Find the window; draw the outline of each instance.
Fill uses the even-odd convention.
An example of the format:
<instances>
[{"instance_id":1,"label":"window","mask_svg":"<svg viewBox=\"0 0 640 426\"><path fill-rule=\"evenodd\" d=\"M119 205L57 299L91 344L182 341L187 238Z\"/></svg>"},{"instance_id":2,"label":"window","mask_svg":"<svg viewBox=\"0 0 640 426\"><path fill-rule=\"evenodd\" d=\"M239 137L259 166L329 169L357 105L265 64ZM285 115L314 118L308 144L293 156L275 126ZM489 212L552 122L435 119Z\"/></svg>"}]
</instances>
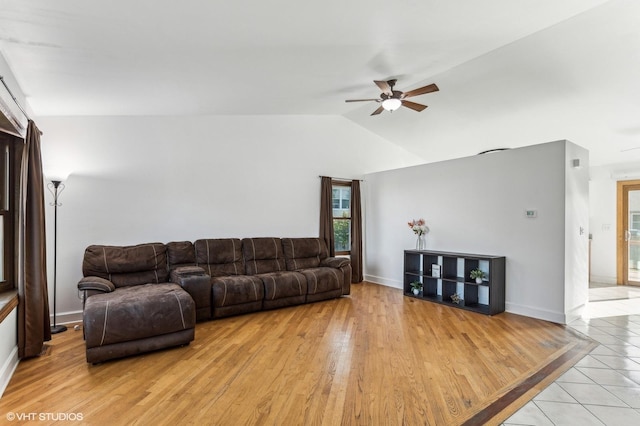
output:
<instances>
[{"instance_id":1,"label":"window","mask_svg":"<svg viewBox=\"0 0 640 426\"><path fill-rule=\"evenodd\" d=\"M351 186L350 182L340 182L334 181L332 189L333 222L335 245L335 254L350 254L351 244Z\"/></svg>"},{"instance_id":2,"label":"window","mask_svg":"<svg viewBox=\"0 0 640 426\"><path fill-rule=\"evenodd\" d=\"M640 234L640 212L630 212L629 229L634 236Z\"/></svg>"},{"instance_id":3,"label":"window","mask_svg":"<svg viewBox=\"0 0 640 426\"><path fill-rule=\"evenodd\" d=\"M15 147L13 137L0 132L0 291L13 289L15 285L14 268L14 204L15 183L14 178L15 174L14 167L16 163L14 156Z\"/></svg>"}]
</instances>

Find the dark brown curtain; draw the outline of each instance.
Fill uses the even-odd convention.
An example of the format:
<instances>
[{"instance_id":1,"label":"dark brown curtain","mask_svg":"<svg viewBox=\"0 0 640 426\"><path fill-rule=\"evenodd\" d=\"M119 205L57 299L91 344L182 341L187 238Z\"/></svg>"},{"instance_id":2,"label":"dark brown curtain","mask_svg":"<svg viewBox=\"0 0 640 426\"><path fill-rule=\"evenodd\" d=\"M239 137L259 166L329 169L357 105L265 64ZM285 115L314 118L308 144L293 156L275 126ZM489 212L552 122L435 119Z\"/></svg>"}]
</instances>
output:
<instances>
[{"instance_id":1,"label":"dark brown curtain","mask_svg":"<svg viewBox=\"0 0 640 426\"><path fill-rule=\"evenodd\" d=\"M51 339L48 299L46 265L46 252L44 188L40 146L40 132L31 119L28 124L23 153L23 160L21 165L20 196L18 203L20 209L18 235L18 292L19 296L18 317L18 343L19 357L24 358L36 356L42 352L44 342Z\"/></svg>"},{"instance_id":2,"label":"dark brown curtain","mask_svg":"<svg viewBox=\"0 0 640 426\"><path fill-rule=\"evenodd\" d=\"M362 249L362 223L361 200L360 181L354 180L351 185L351 247L350 249L351 253L352 279L352 283L358 283L363 281L363 270L362 266L363 262Z\"/></svg>"},{"instance_id":3,"label":"dark brown curtain","mask_svg":"<svg viewBox=\"0 0 640 426\"><path fill-rule=\"evenodd\" d=\"M335 246L333 224L332 193L332 179L329 177L322 177L321 182L320 218L320 226L319 237L324 239L329 250L329 256L335 256Z\"/></svg>"}]
</instances>

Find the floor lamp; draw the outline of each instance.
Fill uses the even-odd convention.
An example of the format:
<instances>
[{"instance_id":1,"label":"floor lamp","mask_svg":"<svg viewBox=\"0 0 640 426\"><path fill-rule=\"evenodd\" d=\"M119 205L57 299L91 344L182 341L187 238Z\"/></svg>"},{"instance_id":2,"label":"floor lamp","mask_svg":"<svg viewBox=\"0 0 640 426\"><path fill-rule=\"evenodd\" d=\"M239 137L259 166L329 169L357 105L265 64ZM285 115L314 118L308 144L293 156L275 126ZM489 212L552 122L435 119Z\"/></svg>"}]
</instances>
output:
<instances>
[{"instance_id":1,"label":"floor lamp","mask_svg":"<svg viewBox=\"0 0 640 426\"><path fill-rule=\"evenodd\" d=\"M53 180L47 185L54 198L54 202L50 204L54 206L54 259L53 282L53 324L51 327L51 333L55 334L63 332L67 330L66 326L56 324L56 303L57 265L57 208L62 205L58 200L60 193L64 190L65 186L60 180Z\"/></svg>"}]
</instances>

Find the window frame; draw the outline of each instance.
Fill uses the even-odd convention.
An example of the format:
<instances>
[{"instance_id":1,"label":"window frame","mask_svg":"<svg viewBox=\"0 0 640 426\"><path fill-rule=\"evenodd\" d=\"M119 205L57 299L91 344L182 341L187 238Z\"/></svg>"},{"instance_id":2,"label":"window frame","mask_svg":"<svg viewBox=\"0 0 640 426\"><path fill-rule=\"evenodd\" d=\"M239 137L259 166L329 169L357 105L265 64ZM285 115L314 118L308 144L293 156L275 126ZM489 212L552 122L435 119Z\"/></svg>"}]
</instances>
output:
<instances>
[{"instance_id":1,"label":"window frame","mask_svg":"<svg viewBox=\"0 0 640 426\"><path fill-rule=\"evenodd\" d=\"M2 281L0 281L0 292L16 289L16 277L15 273L16 269L16 245L15 247L16 235L17 211L15 210L16 202L16 184L18 163L17 156L17 138L4 132L0 132L0 164L2 164L2 173L0 173L0 214L4 226L2 234L3 238L0 242L3 246L3 258L2 262L3 274ZM5 170L6 164L9 167Z\"/></svg>"},{"instance_id":2,"label":"window frame","mask_svg":"<svg viewBox=\"0 0 640 426\"><path fill-rule=\"evenodd\" d=\"M351 193L350 195L349 202L348 217L342 216L337 217L333 215L333 196L332 199L332 220L334 221L338 220L343 221L348 221L349 225L348 227L349 231L349 241L351 241L351 233L352 235L351 226ZM332 180L332 196L334 187L345 187L351 189L351 181ZM351 250L341 251L335 250L335 255L351 255ZM336 239L335 230L334 226L334 240ZM339 199L342 200L342 198Z\"/></svg>"}]
</instances>

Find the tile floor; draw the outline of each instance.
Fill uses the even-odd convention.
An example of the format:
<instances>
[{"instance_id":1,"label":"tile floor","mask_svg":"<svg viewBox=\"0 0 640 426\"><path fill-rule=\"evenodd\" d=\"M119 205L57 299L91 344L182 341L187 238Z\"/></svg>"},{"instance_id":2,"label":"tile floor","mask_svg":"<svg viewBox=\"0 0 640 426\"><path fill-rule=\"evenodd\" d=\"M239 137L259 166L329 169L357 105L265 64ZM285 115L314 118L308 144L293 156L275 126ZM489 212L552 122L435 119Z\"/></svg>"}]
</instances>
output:
<instances>
[{"instance_id":1,"label":"tile floor","mask_svg":"<svg viewBox=\"0 0 640 426\"><path fill-rule=\"evenodd\" d=\"M576 425L585 426L592 425L623 426L640 425L640 287L612 286L592 284L590 290L590 300L587 311L584 317L568 325L601 344L503 423L505 426L518 425Z\"/></svg>"}]
</instances>

